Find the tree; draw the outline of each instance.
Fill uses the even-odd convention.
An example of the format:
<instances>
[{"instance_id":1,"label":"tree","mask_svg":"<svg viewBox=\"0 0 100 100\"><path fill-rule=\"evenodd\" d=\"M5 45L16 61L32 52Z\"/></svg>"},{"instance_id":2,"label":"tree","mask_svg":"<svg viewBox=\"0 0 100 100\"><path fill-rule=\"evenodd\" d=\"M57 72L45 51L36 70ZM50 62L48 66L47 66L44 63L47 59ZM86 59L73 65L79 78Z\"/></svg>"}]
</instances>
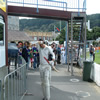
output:
<instances>
[{"instance_id":1,"label":"tree","mask_svg":"<svg viewBox=\"0 0 100 100\"><path fill-rule=\"evenodd\" d=\"M65 40L65 30L64 27L61 31L60 35L55 39L58 40L60 44L63 44Z\"/></svg>"},{"instance_id":2,"label":"tree","mask_svg":"<svg viewBox=\"0 0 100 100\"><path fill-rule=\"evenodd\" d=\"M100 38L100 27L95 27L91 30L93 31L88 31L87 29L87 40L96 40L99 36Z\"/></svg>"}]
</instances>

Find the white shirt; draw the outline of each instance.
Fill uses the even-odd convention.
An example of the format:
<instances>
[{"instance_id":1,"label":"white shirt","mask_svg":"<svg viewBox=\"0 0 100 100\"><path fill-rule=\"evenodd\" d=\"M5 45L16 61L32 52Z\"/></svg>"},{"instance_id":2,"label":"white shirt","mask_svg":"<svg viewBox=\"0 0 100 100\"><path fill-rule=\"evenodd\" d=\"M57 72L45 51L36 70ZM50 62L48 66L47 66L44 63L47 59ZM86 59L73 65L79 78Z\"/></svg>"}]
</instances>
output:
<instances>
[{"instance_id":1,"label":"white shirt","mask_svg":"<svg viewBox=\"0 0 100 100\"><path fill-rule=\"evenodd\" d=\"M44 56L47 60L48 58L49 53L53 55L53 59L55 59L54 53L53 53L52 49L49 48L51 47L46 46L43 48L41 48L39 44L37 44L38 52L39 50L40 60L40 64L43 65L47 65L48 63L44 58Z\"/></svg>"}]
</instances>

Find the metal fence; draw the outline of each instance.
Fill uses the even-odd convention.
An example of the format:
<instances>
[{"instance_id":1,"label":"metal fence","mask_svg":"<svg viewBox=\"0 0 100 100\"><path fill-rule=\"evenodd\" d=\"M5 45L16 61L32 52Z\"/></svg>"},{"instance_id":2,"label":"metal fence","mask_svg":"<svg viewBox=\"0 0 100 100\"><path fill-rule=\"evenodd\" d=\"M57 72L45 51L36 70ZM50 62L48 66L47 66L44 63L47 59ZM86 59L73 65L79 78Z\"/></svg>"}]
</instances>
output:
<instances>
[{"instance_id":1,"label":"metal fence","mask_svg":"<svg viewBox=\"0 0 100 100\"><path fill-rule=\"evenodd\" d=\"M1 96L2 90L2 81L0 79L0 100L1 100Z\"/></svg>"},{"instance_id":2,"label":"metal fence","mask_svg":"<svg viewBox=\"0 0 100 100\"><path fill-rule=\"evenodd\" d=\"M39 12L39 9L38 8L52 9L68 11L80 11L78 12L86 11L86 0L7 0L7 4L10 5L16 6L31 7L37 8L37 12Z\"/></svg>"},{"instance_id":3,"label":"metal fence","mask_svg":"<svg viewBox=\"0 0 100 100\"><path fill-rule=\"evenodd\" d=\"M26 63L25 63L21 65L22 66L18 68L12 72L5 76L4 81L4 100L22 100L22 99L24 96L26 92Z\"/></svg>"}]
</instances>

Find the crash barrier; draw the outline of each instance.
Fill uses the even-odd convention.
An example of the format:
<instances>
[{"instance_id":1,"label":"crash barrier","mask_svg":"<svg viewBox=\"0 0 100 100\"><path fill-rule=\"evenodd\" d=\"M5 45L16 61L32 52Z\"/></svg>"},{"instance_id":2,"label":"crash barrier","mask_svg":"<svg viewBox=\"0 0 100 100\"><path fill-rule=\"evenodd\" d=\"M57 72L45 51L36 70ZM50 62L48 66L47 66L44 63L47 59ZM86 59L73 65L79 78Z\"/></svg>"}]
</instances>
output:
<instances>
[{"instance_id":1,"label":"crash barrier","mask_svg":"<svg viewBox=\"0 0 100 100\"><path fill-rule=\"evenodd\" d=\"M100 50L100 47L95 47L95 50Z\"/></svg>"},{"instance_id":2,"label":"crash barrier","mask_svg":"<svg viewBox=\"0 0 100 100\"><path fill-rule=\"evenodd\" d=\"M24 96L26 92L26 63L23 64L18 68L12 72L5 76L4 81L4 100L22 100L22 99Z\"/></svg>"},{"instance_id":3,"label":"crash barrier","mask_svg":"<svg viewBox=\"0 0 100 100\"><path fill-rule=\"evenodd\" d=\"M100 85L100 65L95 63L94 64L94 65L91 69L91 73L90 77L99 87Z\"/></svg>"}]
</instances>

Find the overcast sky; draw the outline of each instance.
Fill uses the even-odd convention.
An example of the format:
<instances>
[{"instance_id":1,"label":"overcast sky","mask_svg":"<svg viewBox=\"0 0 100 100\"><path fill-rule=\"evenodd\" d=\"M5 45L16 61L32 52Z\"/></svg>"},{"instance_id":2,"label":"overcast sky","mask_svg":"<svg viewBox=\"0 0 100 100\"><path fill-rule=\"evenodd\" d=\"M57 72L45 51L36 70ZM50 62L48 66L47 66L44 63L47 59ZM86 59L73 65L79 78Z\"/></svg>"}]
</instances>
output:
<instances>
[{"instance_id":1,"label":"overcast sky","mask_svg":"<svg viewBox=\"0 0 100 100\"><path fill-rule=\"evenodd\" d=\"M100 0L87 0L87 12L86 10L87 14L94 14L99 13L100 15Z\"/></svg>"}]
</instances>

